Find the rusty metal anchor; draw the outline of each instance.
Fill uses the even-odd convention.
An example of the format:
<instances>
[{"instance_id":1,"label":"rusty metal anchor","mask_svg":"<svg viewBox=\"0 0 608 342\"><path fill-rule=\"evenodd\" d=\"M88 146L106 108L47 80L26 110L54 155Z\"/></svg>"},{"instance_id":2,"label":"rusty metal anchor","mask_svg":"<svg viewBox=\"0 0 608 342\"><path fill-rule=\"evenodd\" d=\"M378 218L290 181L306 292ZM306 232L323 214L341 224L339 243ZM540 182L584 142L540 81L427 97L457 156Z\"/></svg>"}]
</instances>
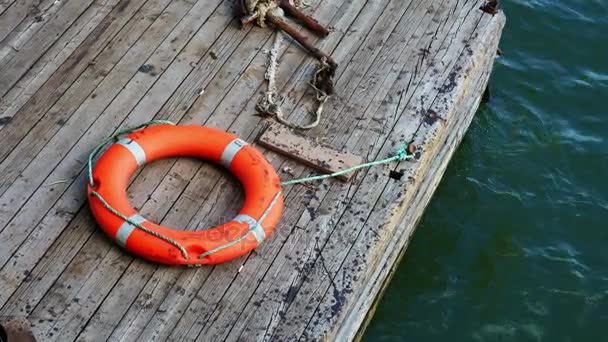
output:
<instances>
[{"instance_id":1,"label":"rusty metal anchor","mask_svg":"<svg viewBox=\"0 0 608 342\"><path fill-rule=\"evenodd\" d=\"M285 14L301 21L304 26L319 36L324 37L329 34L329 30L323 26L315 19L303 12L288 0L241 0L241 8L243 16L240 19L242 26L255 22L262 27L266 27L266 24L270 24L281 30L292 38L319 60L327 63L330 67L331 76L333 76L338 65L329 54L325 53L310 42L308 38L303 35L294 27L285 20Z\"/></svg>"}]
</instances>

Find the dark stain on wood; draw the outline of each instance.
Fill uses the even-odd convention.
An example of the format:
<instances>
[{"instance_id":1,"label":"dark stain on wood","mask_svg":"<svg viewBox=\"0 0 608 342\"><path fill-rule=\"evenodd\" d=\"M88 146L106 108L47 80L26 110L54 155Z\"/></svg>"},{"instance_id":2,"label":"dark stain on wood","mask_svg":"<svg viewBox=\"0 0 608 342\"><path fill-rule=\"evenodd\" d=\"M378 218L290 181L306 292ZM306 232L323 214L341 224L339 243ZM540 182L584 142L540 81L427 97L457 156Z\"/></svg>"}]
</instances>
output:
<instances>
[{"instance_id":1,"label":"dark stain on wood","mask_svg":"<svg viewBox=\"0 0 608 342\"><path fill-rule=\"evenodd\" d=\"M498 0L490 0L480 7L482 11L493 16L498 13L500 6L500 1Z\"/></svg>"},{"instance_id":2,"label":"dark stain on wood","mask_svg":"<svg viewBox=\"0 0 608 342\"><path fill-rule=\"evenodd\" d=\"M404 175L403 172L402 172L391 170L389 174L389 177L395 180L401 180L401 179L403 176Z\"/></svg>"},{"instance_id":3,"label":"dark stain on wood","mask_svg":"<svg viewBox=\"0 0 608 342\"><path fill-rule=\"evenodd\" d=\"M130 0L124 0L120 2L116 8L117 12L118 13L122 13L130 3L132 1Z\"/></svg>"},{"instance_id":4,"label":"dark stain on wood","mask_svg":"<svg viewBox=\"0 0 608 342\"><path fill-rule=\"evenodd\" d=\"M441 94L445 94L449 93L454 90L457 84L456 79L459 74L460 70L457 68L454 70L449 74L447 82L443 84L439 91Z\"/></svg>"},{"instance_id":5,"label":"dark stain on wood","mask_svg":"<svg viewBox=\"0 0 608 342\"><path fill-rule=\"evenodd\" d=\"M143 73L147 73L151 74L154 70L155 69L153 65L149 64L143 64L138 70L138 71Z\"/></svg>"},{"instance_id":6,"label":"dark stain on wood","mask_svg":"<svg viewBox=\"0 0 608 342\"><path fill-rule=\"evenodd\" d=\"M306 209L309 214L311 221L314 221L316 218L316 211L314 207L307 206Z\"/></svg>"},{"instance_id":7,"label":"dark stain on wood","mask_svg":"<svg viewBox=\"0 0 608 342\"><path fill-rule=\"evenodd\" d=\"M435 124L434 123L437 121L438 117L437 112L432 109L428 109L426 112L424 119L424 122L429 125Z\"/></svg>"},{"instance_id":8,"label":"dark stain on wood","mask_svg":"<svg viewBox=\"0 0 608 342\"><path fill-rule=\"evenodd\" d=\"M295 298L299 290L299 287L292 285L288 290L283 299L286 304L287 305L291 304Z\"/></svg>"},{"instance_id":9,"label":"dark stain on wood","mask_svg":"<svg viewBox=\"0 0 608 342\"><path fill-rule=\"evenodd\" d=\"M13 118L8 116L6 117L1 117L0 120L0 126L4 126L9 124L9 122L10 124Z\"/></svg>"}]
</instances>

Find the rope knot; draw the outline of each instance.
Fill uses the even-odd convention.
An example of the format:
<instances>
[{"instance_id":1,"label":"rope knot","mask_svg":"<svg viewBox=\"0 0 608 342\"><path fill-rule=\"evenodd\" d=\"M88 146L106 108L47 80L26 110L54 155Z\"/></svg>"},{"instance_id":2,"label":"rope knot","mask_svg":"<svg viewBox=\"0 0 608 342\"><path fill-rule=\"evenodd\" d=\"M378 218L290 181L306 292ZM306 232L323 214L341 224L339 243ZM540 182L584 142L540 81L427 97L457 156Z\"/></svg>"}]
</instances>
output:
<instances>
[{"instance_id":1,"label":"rope knot","mask_svg":"<svg viewBox=\"0 0 608 342\"><path fill-rule=\"evenodd\" d=\"M257 17L256 22L258 26L265 28L266 26L266 17L269 15L280 17L284 16L284 12L279 6L279 1L275 0L247 0L245 4L246 6L246 10L250 13L257 13Z\"/></svg>"},{"instance_id":2,"label":"rope knot","mask_svg":"<svg viewBox=\"0 0 608 342\"><path fill-rule=\"evenodd\" d=\"M403 144L401 144L397 149L396 153L395 151L395 156L398 160L403 161L412 157L411 155L408 155L406 146Z\"/></svg>"}]
</instances>

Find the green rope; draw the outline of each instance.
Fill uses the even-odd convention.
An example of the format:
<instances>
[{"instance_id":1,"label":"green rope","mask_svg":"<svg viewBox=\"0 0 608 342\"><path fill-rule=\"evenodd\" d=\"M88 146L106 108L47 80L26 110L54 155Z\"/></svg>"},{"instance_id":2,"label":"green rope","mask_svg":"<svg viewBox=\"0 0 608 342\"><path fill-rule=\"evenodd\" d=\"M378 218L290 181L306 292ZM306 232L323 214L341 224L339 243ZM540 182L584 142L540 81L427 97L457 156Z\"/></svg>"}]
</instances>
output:
<instances>
[{"instance_id":1,"label":"green rope","mask_svg":"<svg viewBox=\"0 0 608 342\"><path fill-rule=\"evenodd\" d=\"M88 171L89 183L91 187L95 186L92 173L93 160L102 148L109 142L122 135L130 133L153 125L164 124L176 125L172 122L167 120L152 120L148 122L134 127L119 130L106 139L101 143L95 147L93 151L89 154L88 161ZM137 228L171 244L178 248L186 259L188 259L188 254L185 248L176 241L159 233L147 228L140 224L133 221L115 209L96 191L92 191L91 194L99 200L105 208L113 214Z\"/></svg>"},{"instance_id":2,"label":"green rope","mask_svg":"<svg viewBox=\"0 0 608 342\"><path fill-rule=\"evenodd\" d=\"M394 156L381 160L366 163L346 169L335 172L331 174L308 177L296 179L280 183L282 186L289 185L293 185L318 180L335 177L357 170L383 164L386 164L397 160L401 161L413 158L415 156L407 154L406 146L401 145ZM246 238L257 225L260 225L272 209L283 192L279 190L259 220L255 224L250 227L249 231L240 237L223 245L219 246L200 255L199 254L199 259L234 245Z\"/></svg>"},{"instance_id":3,"label":"green rope","mask_svg":"<svg viewBox=\"0 0 608 342\"><path fill-rule=\"evenodd\" d=\"M157 232L153 230L149 229L138 223L130 219L126 216L119 212L110 205L100 194L95 191L91 191L91 195L95 196L104 206L110 212L123 220L147 233L152 235L173 245L179 249L183 255L185 259L188 259L188 254L185 248L176 241Z\"/></svg>"},{"instance_id":4,"label":"green rope","mask_svg":"<svg viewBox=\"0 0 608 342\"><path fill-rule=\"evenodd\" d=\"M331 174L322 175L302 178L286 181L281 183L282 186L289 185L300 184L302 183L330 178L335 177L358 170L364 168L372 167L377 165L386 164L397 160L401 161L412 158L415 156L407 154L406 147L403 145L399 147L399 148L394 156L381 160L369 162L346 169L335 172Z\"/></svg>"},{"instance_id":5,"label":"green rope","mask_svg":"<svg viewBox=\"0 0 608 342\"><path fill-rule=\"evenodd\" d=\"M257 222L253 225L251 225L250 229L244 234L240 237L225 244L217 247L202 254L197 258L201 259L209 255L217 252L228 247L232 246L246 238L248 234L250 234L256 226L260 225L272 209L282 193L283 192L279 190L263 214Z\"/></svg>"},{"instance_id":6,"label":"green rope","mask_svg":"<svg viewBox=\"0 0 608 342\"><path fill-rule=\"evenodd\" d=\"M168 120L152 120L146 123L133 127L119 130L107 138L94 148L90 154L88 158L88 171L89 183L91 187L94 187L94 182L92 174L93 159L106 144L111 141L122 135L130 133L145 128L149 126L161 124L167 124L174 125L176 124Z\"/></svg>"}]
</instances>

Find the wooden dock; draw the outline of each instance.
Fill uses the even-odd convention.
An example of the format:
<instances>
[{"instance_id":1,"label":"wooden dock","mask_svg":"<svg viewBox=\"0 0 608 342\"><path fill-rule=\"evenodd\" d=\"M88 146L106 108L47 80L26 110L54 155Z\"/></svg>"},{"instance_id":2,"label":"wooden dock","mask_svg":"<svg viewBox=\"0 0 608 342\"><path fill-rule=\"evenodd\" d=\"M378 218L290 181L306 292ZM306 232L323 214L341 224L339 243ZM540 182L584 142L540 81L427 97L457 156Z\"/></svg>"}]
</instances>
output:
<instances>
[{"instance_id":1,"label":"wooden dock","mask_svg":"<svg viewBox=\"0 0 608 342\"><path fill-rule=\"evenodd\" d=\"M233 262L215 267L189 268L159 266L131 256L103 234L93 220L86 202L86 161L92 148L119 127L132 126L155 118L207 125L232 132L253 143L267 122L256 114L255 106L264 90L265 52L273 43L273 31L256 27L240 28L234 16L235 0L1 0L0 7L0 322L25 317L40 341L194 341L242 341L350 340L358 336L405 248L452 155L476 111L489 78L505 18L501 11L494 16L478 10L485 0L310 0L309 12L333 29L329 36L315 43L333 55L339 64L336 81L337 96L327 103L320 126L305 134L335 148L358 154L369 160L385 158L400 144L413 142L417 146L416 159L360 171L349 183L330 179L314 185L285 187L286 206L280 226L256 251ZM130 199L147 219L169 226L193 230L215 225L236 214L242 202L239 184L219 167L193 159L155 161L136 175L129 190ZM284 99L283 108L291 120L307 122L311 96L307 83L316 65L296 44L286 44L281 52L278 84ZM310 175L312 170L267 150L263 150L277 170L292 169L296 177ZM391 169L405 174L400 180L389 177ZM283 179L294 177L281 172Z\"/></svg>"}]
</instances>

